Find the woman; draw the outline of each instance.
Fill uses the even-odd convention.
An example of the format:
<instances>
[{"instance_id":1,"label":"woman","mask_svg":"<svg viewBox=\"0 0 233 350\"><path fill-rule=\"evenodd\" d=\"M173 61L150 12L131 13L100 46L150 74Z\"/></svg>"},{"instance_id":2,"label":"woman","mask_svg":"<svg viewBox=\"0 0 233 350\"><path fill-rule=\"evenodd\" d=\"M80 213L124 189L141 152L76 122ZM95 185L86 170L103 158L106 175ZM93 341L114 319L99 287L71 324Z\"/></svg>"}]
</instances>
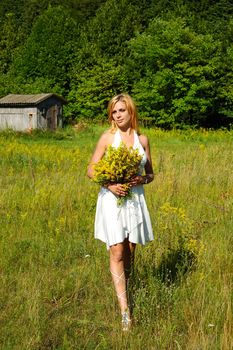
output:
<instances>
[{"instance_id":1,"label":"woman","mask_svg":"<svg viewBox=\"0 0 233 350\"><path fill-rule=\"evenodd\" d=\"M131 146L139 151L142 157L140 174L132 179L130 183L131 189L133 193L133 198L125 200L124 205L119 208L117 205L117 197L126 195L124 188L120 183L109 184L101 188L98 196L95 223L95 237L106 243L107 247L110 251L110 270L117 295L122 316L122 329L126 331L130 328L131 320L127 296L127 282L133 262L136 244L143 244L154 239L149 215L144 196L144 190L142 185L150 183L154 178L149 143L147 137L143 135L138 135L138 124L136 107L131 97L126 94L121 94L112 98L108 106L108 111L109 121L112 127L100 137L88 168L88 177L93 178L93 165L99 161L104 155L108 146L118 147L122 141L127 147ZM141 174L145 169L145 175Z\"/></svg>"}]
</instances>

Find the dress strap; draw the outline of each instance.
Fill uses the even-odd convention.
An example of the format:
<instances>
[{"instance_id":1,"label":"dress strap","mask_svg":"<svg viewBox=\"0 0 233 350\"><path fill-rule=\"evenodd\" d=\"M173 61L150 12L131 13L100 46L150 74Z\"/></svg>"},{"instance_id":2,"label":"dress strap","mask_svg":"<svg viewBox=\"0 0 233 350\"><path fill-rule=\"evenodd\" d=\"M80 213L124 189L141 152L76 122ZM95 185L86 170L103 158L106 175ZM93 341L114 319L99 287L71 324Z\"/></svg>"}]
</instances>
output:
<instances>
[{"instance_id":1,"label":"dress strap","mask_svg":"<svg viewBox=\"0 0 233 350\"><path fill-rule=\"evenodd\" d=\"M139 137L136 131L134 129L134 149L138 148L139 150L144 151L144 150L140 142Z\"/></svg>"},{"instance_id":2,"label":"dress strap","mask_svg":"<svg viewBox=\"0 0 233 350\"><path fill-rule=\"evenodd\" d=\"M115 130L117 131L115 132L113 141L112 146L114 147L118 147L120 145L121 141L120 133L119 130Z\"/></svg>"}]
</instances>

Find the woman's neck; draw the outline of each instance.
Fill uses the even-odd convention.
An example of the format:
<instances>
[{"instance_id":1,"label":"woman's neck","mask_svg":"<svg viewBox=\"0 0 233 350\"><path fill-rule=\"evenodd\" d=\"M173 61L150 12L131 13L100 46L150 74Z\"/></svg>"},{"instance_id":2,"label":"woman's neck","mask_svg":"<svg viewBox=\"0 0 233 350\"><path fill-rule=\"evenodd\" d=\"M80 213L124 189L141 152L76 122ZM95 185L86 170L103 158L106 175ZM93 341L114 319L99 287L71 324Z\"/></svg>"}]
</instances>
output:
<instances>
[{"instance_id":1,"label":"woman's neck","mask_svg":"<svg viewBox=\"0 0 233 350\"><path fill-rule=\"evenodd\" d=\"M130 136L132 134L133 130L131 127L127 127L129 128L122 129L118 128L119 131L121 135Z\"/></svg>"}]
</instances>

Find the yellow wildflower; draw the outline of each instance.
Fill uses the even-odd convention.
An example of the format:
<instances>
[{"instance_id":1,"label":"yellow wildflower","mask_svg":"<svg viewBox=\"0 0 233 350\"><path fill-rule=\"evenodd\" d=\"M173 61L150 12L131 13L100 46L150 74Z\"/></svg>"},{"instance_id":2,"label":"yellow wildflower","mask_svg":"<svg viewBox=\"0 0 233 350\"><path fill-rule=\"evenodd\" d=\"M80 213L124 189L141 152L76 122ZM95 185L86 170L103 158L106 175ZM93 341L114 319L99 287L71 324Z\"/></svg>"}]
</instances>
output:
<instances>
[{"instance_id":1,"label":"yellow wildflower","mask_svg":"<svg viewBox=\"0 0 233 350\"><path fill-rule=\"evenodd\" d=\"M128 148L124 143L121 143L119 147L116 148L110 145L107 149L105 156L101 159L98 163L94 164L94 172L93 181L103 186L110 183L119 183L124 184L125 189L129 194L125 197L120 197L118 200L118 205L123 204L125 198L132 198L132 193L130 190L129 183L131 179L139 173L140 169L140 164L142 157L139 153L137 149L133 149L133 147Z\"/></svg>"}]
</instances>

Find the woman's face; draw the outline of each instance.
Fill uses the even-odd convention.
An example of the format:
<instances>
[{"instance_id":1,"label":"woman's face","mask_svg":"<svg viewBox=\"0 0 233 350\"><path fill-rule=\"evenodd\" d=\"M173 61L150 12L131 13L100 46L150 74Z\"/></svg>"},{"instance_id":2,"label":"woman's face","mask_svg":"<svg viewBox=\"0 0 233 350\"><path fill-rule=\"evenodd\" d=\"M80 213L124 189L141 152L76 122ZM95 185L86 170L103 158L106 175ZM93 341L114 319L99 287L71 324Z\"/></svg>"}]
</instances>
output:
<instances>
[{"instance_id":1,"label":"woman's face","mask_svg":"<svg viewBox=\"0 0 233 350\"><path fill-rule=\"evenodd\" d=\"M126 128L131 126L131 117L127 110L125 102L119 101L118 101L113 108L112 113L112 117L116 124L119 128Z\"/></svg>"}]
</instances>

